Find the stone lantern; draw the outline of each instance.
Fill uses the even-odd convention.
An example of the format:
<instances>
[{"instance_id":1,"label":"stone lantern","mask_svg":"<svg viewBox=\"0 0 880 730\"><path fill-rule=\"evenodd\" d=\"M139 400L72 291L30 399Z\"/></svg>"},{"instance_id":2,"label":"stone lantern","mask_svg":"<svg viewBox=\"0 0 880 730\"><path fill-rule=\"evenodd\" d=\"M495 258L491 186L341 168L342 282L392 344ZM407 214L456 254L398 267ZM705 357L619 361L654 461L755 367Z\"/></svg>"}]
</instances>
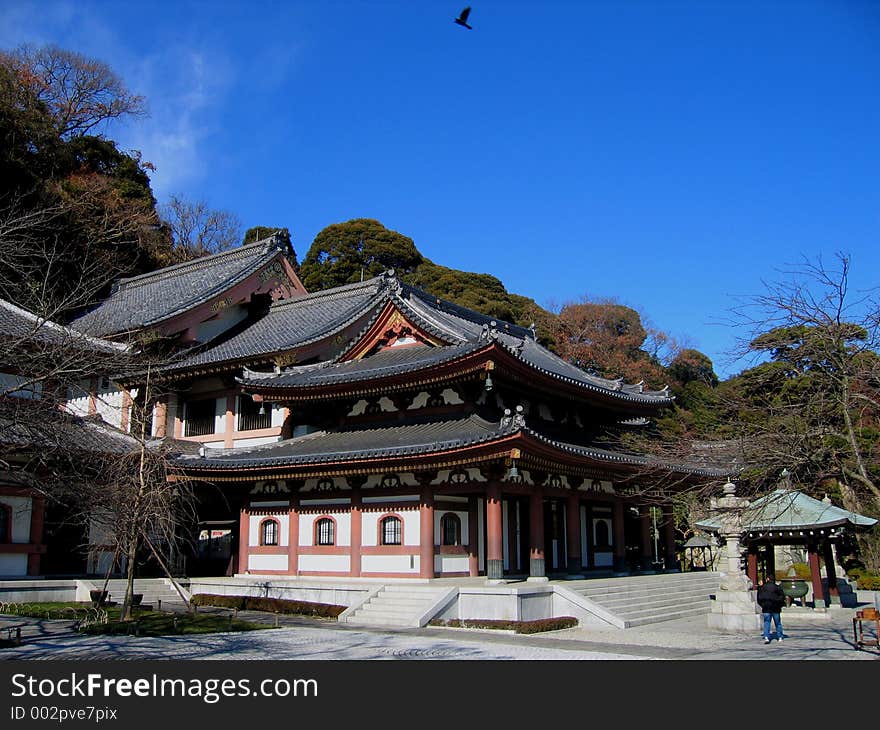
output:
<instances>
[{"instance_id":1,"label":"stone lantern","mask_svg":"<svg viewBox=\"0 0 880 730\"><path fill-rule=\"evenodd\" d=\"M708 620L708 626L721 631L734 632L749 632L761 630L761 617L755 594L752 590L752 583L742 570L740 560L740 539L743 528L743 512L749 504L748 499L736 497L736 486L729 482L724 485L722 498L712 499L710 504L720 523L719 534L726 544L727 570L722 572L720 587L712 604Z\"/></svg>"}]
</instances>

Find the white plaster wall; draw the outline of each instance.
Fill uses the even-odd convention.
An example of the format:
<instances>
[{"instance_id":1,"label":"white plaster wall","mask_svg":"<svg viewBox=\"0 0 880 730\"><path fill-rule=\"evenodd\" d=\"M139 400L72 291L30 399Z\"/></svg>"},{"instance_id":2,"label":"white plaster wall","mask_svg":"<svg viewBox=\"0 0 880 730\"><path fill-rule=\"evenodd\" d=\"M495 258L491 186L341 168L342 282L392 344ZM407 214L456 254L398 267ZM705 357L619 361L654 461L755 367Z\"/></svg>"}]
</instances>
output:
<instances>
[{"instance_id":1,"label":"white plaster wall","mask_svg":"<svg viewBox=\"0 0 880 730\"><path fill-rule=\"evenodd\" d=\"M233 448L250 447L277 442L281 438L277 436L272 436L268 437L264 437L245 439L237 439L233 441Z\"/></svg>"},{"instance_id":2,"label":"white plaster wall","mask_svg":"<svg viewBox=\"0 0 880 730\"><path fill-rule=\"evenodd\" d=\"M401 517L403 530L403 545L418 546L420 542L420 522L418 510L399 510L392 513ZM362 513L362 546L376 546L378 542L378 523L381 518L392 512L371 511Z\"/></svg>"},{"instance_id":3,"label":"white plaster wall","mask_svg":"<svg viewBox=\"0 0 880 730\"><path fill-rule=\"evenodd\" d=\"M68 386L66 397L66 409L75 415L84 416L88 414L90 380L86 379L82 379Z\"/></svg>"},{"instance_id":4,"label":"white plaster wall","mask_svg":"<svg viewBox=\"0 0 880 730\"><path fill-rule=\"evenodd\" d=\"M249 518L249 533L248 540L249 546L260 546L259 537L260 525L263 520L270 518L277 520L279 524L279 547L286 547L289 543L289 516L285 514L283 515L251 515Z\"/></svg>"},{"instance_id":5,"label":"white plaster wall","mask_svg":"<svg viewBox=\"0 0 880 730\"><path fill-rule=\"evenodd\" d=\"M286 571L288 568L288 555L248 555L248 569L252 571L269 570L279 570Z\"/></svg>"},{"instance_id":6,"label":"white plaster wall","mask_svg":"<svg viewBox=\"0 0 880 730\"><path fill-rule=\"evenodd\" d=\"M27 562L28 556L24 554L8 554L0 553L0 576L20 576L27 575Z\"/></svg>"},{"instance_id":7,"label":"white plaster wall","mask_svg":"<svg viewBox=\"0 0 880 730\"><path fill-rule=\"evenodd\" d=\"M341 572L348 573L350 570L350 556L346 555L299 555L299 570L309 572Z\"/></svg>"},{"instance_id":8,"label":"white plaster wall","mask_svg":"<svg viewBox=\"0 0 880 730\"><path fill-rule=\"evenodd\" d=\"M20 496L5 496L0 496L0 504L10 507L12 520L11 539L13 543L30 543L30 526L32 506L30 497Z\"/></svg>"},{"instance_id":9,"label":"white plaster wall","mask_svg":"<svg viewBox=\"0 0 880 730\"><path fill-rule=\"evenodd\" d=\"M418 574L420 569L420 559L418 555L391 555L387 556L375 555L362 555L361 559L362 569L362 573L413 573Z\"/></svg>"},{"instance_id":10,"label":"white plaster wall","mask_svg":"<svg viewBox=\"0 0 880 730\"><path fill-rule=\"evenodd\" d=\"M469 513L455 510L439 509L435 509L434 514L434 542L435 546L441 545L442 534L441 533L441 521L444 514L451 513L457 515L460 521L461 529L461 544L465 546L468 542L469 528Z\"/></svg>"},{"instance_id":11,"label":"white plaster wall","mask_svg":"<svg viewBox=\"0 0 880 730\"><path fill-rule=\"evenodd\" d=\"M100 389L96 393L96 413L106 422L118 428L121 428L122 418L122 411L123 393L112 382L107 387Z\"/></svg>"},{"instance_id":12,"label":"white plaster wall","mask_svg":"<svg viewBox=\"0 0 880 730\"><path fill-rule=\"evenodd\" d=\"M213 319L201 323L197 326L196 335L196 339L200 342L206 342L225 331L244 319L247 315L247 309L241 305L234 305L223 310Z\"/></svg>"},{"instance_id":13,"label":"white plaster wall","mask_svg":"<svg viewBox=\"0 0 880 730\"><path fill-rule=\"evenodd\" d=\"M215 422L214 433L226 433L226 412L227 400L225 397L215 398Z\"/></svg>"},{"instance_id":14,"label":"white plaster wall","mask_svg":"<svg viewBox=\"0 0 880 730\"><path fill-rule=\"evenodd\" d=\"M280 427L283 425L285 416L284 407L277 404L271 404L271 425L274 427Z\"/></svg>"},{"instance_id":15,"label":"white plaster wall","mask_svg":"<svg viewBox=\"0 0 880 730\"><path fill-rule=\"evenodd\" d=\"M462 572L467 573L469 570L469 558L467 555L461 556L457 555L453 556L449 555L437 555L435 558L435 571L439 573Z\"/></svg>"},{"instance_id":16,"label":"white plaster wall","mask_svg":"<svg viewBox=\"0 0 880 730\"><path fill-rule=\"evenodd\" d=\"M351 518L349 512L334 512L329 510L321 514L300 514L299 546L312 546L314 543L314 524L316 520L324 516L333 517L336 523L335 540L335 546L351 546Z\"/></svg>"},{"instance_id":17,"label":"white plaster wall","mask_svg":"<svg viewBox=\"0 0 880 730\"><path fill-rule=\"evenodd\" d=\"M221 449L225 447L225 441L212 441L210 442L204 442L203 445L207 450L212 448L217 449Z\"/></svg>"}]
</instances>

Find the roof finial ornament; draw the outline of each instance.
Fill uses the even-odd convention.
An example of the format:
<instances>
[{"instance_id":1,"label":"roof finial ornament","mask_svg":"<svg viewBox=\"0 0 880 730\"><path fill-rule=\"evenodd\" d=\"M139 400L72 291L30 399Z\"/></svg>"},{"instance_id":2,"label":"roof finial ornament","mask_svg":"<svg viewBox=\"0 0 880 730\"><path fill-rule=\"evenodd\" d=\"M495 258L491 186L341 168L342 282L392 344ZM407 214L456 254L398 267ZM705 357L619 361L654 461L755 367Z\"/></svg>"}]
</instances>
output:
<instances>
[{"instance_id":1,"label":"roof finial ornament","mask_svg":"<svg viewBox=\"0 0 880 730\"><path fill-rule=\"evenodd\" d=\"M782 484L782 488L788 490L792 489L791 476L790 471L784 467L780 475Z\"/></svg>"},{"instance_id":2,"label":"roof finial ornament","mask_svg":"<svg viewBox=\"0 0 880 730\"><path fill-rule=\"evenodd\" d=\"M532 322L529 326L528 328L532 335L533 339L537 340L536 331L536 323Z\"/></svg>"},{"instance_id":3,"label":"roof finial ornament","mask_svg":"<svg viewBox=\"0 0 880 730\"><path fill-rule=\"evenodd\" d=\"M513 423L516 427L520 428L524 428L526 425L525 421L524 408L522 405L516 405L516 414L513 418Z\"/></svg>"}]
</instances>

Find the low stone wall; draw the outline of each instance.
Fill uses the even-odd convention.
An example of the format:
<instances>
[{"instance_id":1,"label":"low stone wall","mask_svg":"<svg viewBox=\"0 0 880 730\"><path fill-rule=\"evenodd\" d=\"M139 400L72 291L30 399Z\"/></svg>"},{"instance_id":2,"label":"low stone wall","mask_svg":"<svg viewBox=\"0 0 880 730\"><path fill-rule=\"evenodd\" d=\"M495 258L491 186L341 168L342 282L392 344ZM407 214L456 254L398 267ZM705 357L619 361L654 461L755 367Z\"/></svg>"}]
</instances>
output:
<instances>
[{"instance_id":1,"label":"low stone wall","mask_svg":"<svg viewBox=\"0 0 880 730\"><path fill-rule=\"evenodd\" d=\"M0 581L0 603L27 603L88 601L91 584L85 581L70 579L53 580L49 579L36 579L34 580L16 580Z\"/></svg>"},{"instance_id":2,"label":"low stone wall","mask_svg":"<svg viewBox=\"0 0 880 730\"><path fill-rule=\"evenodd\" d=\"M324 583L320 581L285 581L281 580L240 578L236 577L223 579L197 578L190 581L188 589L191 595L201 594L230 595L275 598L348 606L365 596L374 585L368 584L344 584Z\"/></svg>"}]
</instances>

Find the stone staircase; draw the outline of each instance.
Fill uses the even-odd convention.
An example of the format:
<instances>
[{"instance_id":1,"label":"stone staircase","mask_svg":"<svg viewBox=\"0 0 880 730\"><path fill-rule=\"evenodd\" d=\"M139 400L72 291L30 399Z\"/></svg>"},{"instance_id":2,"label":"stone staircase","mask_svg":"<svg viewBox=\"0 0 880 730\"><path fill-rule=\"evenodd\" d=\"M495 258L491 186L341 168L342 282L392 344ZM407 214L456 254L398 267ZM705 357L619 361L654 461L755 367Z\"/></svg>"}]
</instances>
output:
<instances>
[{"instance_id":1,"label":"stone staircase","mask_svg":"<svg viewBox=\"0 0 880 730\"><path fill-rule=\"evenodd\" d=\"M388 584L374 591L361 603L351 607L339 617L339 622L354 625L396 627L423 627L437 611L457 594L457 589L446 586L423 586L399 584Z\"/></svg>"},{"instance_id":2,"label":"stone staircase","mask_svg":"<svg viewBox=\"0 0 880 730\"><path fill-rule=\"evenodd\" d=\"M593 602L622 621L625 628L708 614L711 606L710 596L719 590L720 574L715 572L693 572L689 573L636 576L566 582L565 587Z\"/></svg>"},{"instance_id":3,"label":"stone staircase","mask_svg":"<svg viewBox=\"0 0 880 730\"><path fill-rule=\"evenodd\" d=\"M165 578L134 578L134 592L143 594L142 605L151 605L154 610L159 610L160 606L162 611L185 611L187 606L169 580ZM123 579L111 579L108 584L109 600L121 604L124 599L127 581ZM189 598L188 587L188 582L179 582L185 595ZM97 590L103 585L103 580L91 580Z\"/></svg>"}]
</instances>

